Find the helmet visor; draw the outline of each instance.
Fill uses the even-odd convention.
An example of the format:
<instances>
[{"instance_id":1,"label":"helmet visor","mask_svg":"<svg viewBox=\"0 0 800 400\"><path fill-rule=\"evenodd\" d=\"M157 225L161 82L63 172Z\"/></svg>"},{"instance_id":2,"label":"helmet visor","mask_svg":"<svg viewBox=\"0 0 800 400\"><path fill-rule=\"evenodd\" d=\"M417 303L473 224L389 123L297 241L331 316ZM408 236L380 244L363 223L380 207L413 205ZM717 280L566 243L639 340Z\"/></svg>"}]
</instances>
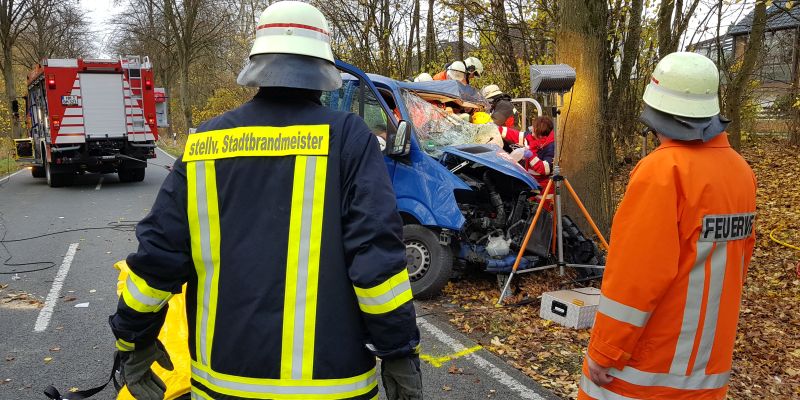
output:
<instances>
[{"instance_id":1,"label":"helmet visor","mask_svg":"<svg viewBox=\"0 0 800 400\"><path fill-rule=\"evenodd\" d=\"M302 89L326 91L338 89L342 86L341 74L334 64L320 58L290 54L258 54L251 57L239 74L237 80L238 85L253 87L285 87Z\"/></svg>"}]
</instances>

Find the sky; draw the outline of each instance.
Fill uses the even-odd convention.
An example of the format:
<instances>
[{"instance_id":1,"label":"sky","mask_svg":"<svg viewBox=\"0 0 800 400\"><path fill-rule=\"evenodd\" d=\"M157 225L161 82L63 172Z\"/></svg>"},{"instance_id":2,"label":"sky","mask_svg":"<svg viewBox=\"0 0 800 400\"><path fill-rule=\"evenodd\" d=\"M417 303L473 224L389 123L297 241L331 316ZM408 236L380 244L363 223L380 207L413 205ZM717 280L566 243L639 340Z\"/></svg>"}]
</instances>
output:
<instances>
[{"instance_id":1,"label":"sky","mask_svg":"<svg viewBox=\"0 0 800 400\"><path fill-rule=\"evenodd\" d=\"M86 11L92 22L93 27L101 41L97 46L100 53L96 57L112 57L116 55L104 54L106 42L111 28L109 23L116 12L115 2L122 2L119 0L80 0L81 5ZM716 32L716 16L710 21L711 29L703 30L702 18L706 16L711 4L715 4L716 0L701 0L700 5L695 13L683 42L683 46L688 45L690 41L696 42L705 39L713 38ZM750 10L755 0L726 1L726 6L723 11L723 19L721 32L725 32L728 26L740 18ZM743 15L742 9L746 10ZM700 31L695 35L695 31Z\"/></svg>"},{"instance_id":2,"label":"sky","mask_svg":"<svg viewBox=\"0 0 800 400\"><path fill-rule=\"evenodd\" d=\"M92 28L98 33L98 37L103 42L98 44L97 48L101 53L96 55L96 57L110 57L114 55L104 53L105 47L104 45L110 32L110 27L109 22L116 12L116 8L114 5L115 0L80 0L81 7L86 11L92 23Z\"/></svg>"}]
</instances>

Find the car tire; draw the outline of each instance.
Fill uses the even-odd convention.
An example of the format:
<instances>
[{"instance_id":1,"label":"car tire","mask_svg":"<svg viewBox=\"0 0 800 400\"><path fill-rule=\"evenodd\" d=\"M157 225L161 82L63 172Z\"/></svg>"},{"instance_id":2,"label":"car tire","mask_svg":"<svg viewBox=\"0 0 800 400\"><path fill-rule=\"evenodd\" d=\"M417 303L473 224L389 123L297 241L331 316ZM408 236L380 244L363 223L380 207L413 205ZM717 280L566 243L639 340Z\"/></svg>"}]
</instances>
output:
<instances>
[{"instance_id":1,"label":"car tire","mask_svg":"<svg viewBox=\"0 0 800 400\"><path fill-rule=\"evenodd\" d=\"M46 172L44 168L44 166L32 166L31 169L31 174L33 178L45 178L46 176Z\"/></svg>"},{"instance_id":2,"label":"car tire","mask_svg":"<svg viewBox=\"0 0 800 400\"><path fill-rule=\"evenodd\" d=\"M51 187L61 187L71 185L73 182L74 176L70 171L62 172L64 171L54 172L50 162L45 159L44 163L45 175L47 180L47 184Z\"/></svg>"},{"instance_id":3,"label":"car tire","mask_svg":"<svg viewBox=\"0 0 800 400\"><path fill-rule=\"evenodd\" d=\"M406 257L412 291L416 299L427 299L437 296L450 279L452 272L453 256L450 248L440 244L438 235L433 231L421 225L405 225L403 229L403 239L406 246Z\"/></svg>"},{"instance_id":4,"label":"car tire","mask_svg":"<svg viewBox=\"0 0 800 400\"><path fill-rule=\"evenodd\" d=\"M145 176L145 168L125 168L118 171L119 180L122 182L140 182L144 180Z\"/></svg>"}]
</instances>

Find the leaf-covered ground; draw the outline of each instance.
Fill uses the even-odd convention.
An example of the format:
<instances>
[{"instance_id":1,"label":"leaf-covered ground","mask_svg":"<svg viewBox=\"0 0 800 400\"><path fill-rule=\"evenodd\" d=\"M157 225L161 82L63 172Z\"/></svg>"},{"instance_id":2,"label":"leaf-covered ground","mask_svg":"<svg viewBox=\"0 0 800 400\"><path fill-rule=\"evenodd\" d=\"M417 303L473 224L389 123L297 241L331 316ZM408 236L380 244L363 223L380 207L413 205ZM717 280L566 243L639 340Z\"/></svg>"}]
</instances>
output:
<instances>
[{"instance_id":1,"label":"leaf-covered ground","mask_svg":"<svg viewBox=\"0 0 800 400\"><path fill-rule=\"evenodd\" d=\"M800 252L776 243L770 237L771 231L777 240L800 247L800 148L787 146L784 138L758 137L745 144L742 153L754 170L759 181L757 228L758 232L757 245L747 278L737 339L732 380L728 397L732 399L779 399L800 398ZM553 271L522 276L518 281L520 291L511 301L534 299L527 304L514 307L494 308L499 292L497 283L491 275L471 274L449 284L438 301L426 305L419 313L441 313L449 317L454 326L471 335L487 348L504 357L513 365L557 394L566 398L575 398L583 355L591 331L568 329L539 318L539 302L535 299L544 292L572 287ZM625 175L617 186L624 187Z\"/></svg>"}]
</instances>

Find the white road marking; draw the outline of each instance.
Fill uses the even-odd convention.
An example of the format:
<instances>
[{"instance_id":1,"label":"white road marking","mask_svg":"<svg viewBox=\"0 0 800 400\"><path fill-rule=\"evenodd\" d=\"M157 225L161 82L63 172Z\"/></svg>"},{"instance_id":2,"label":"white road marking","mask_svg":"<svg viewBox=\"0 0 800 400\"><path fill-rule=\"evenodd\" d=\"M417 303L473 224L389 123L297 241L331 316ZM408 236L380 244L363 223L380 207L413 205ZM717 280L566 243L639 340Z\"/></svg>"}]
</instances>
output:
<instances>
[{"instance_id":1,"label":"white road marking","mask_svg":"<svg viewBox=\"0 0 800 400\"><path fill-rule=\"evenodd\" d=\"M25 171L29 171L28 170L27 168L23 168L23 169L8 175L1 178L0 179L0 183L4 183L2 181L6 180L10 180L10 178Z\"/></svg>"},{"instance_id":2,"label":"white road marking","mask_svg":"<svg viewBox=\"0 0 800 400\"><path fill-rule=\"evenodd\" d=\"M177 157L173 156L159 147L156 148L168 157L174 160L176 160L176 158Z\"/></svg>"},{"instance_id":3,"label":"white road marking","mask_svg":"<svg viewBox=\"0 0 800 400\"><path fill-rule=\"evenodd\" d=\"M55 304L59 296L65 280L79 245L77 242L70 245L61 265L54 280L50 291L46 299L44 307L40 311L34 327L34 332L41 332L46 330L54 311Z\"/></svg>"},{"instance_id":4,"label":"white road marking","mask_svg":"<svg viewBox=\"0 0 800 400\"><path fill-rule=\"evenodd\" d=\"M475 364L498 382L504 385L518 394L520 398L534 400L545 400L544 398L487 360L476 353L472 353L465 356L464 359L469 359ZM438 341L450 347L454 352L466 351L467 347L428 321L424 318L418 318L417 322L420 327L432 335Z\"/></svg>"},{"instance_id":5,"label":"white road marking","mask_svg":"<svg viewBox=\"0 0 800 400\"><path fill-rule=\"evenodd\" d=\"M104 177L102 176L100 177L95 189L97 191L101 189L102 184L104 180Z\"/></svg>"}]
</instances>

